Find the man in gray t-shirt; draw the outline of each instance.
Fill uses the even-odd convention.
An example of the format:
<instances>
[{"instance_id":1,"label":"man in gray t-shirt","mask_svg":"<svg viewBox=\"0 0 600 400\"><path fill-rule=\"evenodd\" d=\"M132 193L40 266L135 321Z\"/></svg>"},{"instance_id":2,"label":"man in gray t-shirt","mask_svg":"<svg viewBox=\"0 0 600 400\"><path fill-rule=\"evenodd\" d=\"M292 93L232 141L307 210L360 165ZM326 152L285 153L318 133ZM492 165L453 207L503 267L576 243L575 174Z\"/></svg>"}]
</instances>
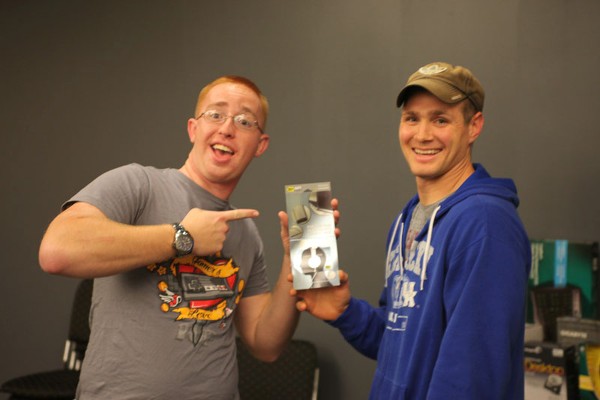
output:
<instances>
[{"instance_id":1,"label":"man in gray t-shirt","mask_svg":"<svg viewBox=\"0 0 600 400\"><path fill-rule=\"evenodd\" d=\"M264 132L269 103L254 83L242 77L224 76L207 85L200 93L193 118L188 119L188 134L193 147L181 169L158 169L132 164L104 173L65 203L62 212L52 221L41 243L39 256L42 269L48 273L83 278L95 278L91 314L91 338L83 365L77 399L149 399L184 398L237 399L237 374L233 325L255 356L266 361L276 359L293 334L298 318L287 277L290 272L287 214L279 213L284 253L280 276L272 291L268 289L262 243L252 218L258 217L258 210L232 208L228 201L248 164L267 150L270 137Z\"/></svg>"}]
</instances>

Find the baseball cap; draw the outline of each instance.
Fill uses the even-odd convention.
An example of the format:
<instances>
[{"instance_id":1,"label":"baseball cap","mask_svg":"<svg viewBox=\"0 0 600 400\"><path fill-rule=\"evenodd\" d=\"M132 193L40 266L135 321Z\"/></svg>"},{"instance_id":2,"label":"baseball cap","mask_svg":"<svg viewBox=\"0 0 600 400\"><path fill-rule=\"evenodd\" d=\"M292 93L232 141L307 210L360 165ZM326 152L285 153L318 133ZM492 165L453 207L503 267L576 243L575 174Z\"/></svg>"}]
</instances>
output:
<instances>
[{"instance_id":1,"label":"baseball cap","mask_svg":"<svg viewBox=\"0 0 600 400\"><path fill-rule=\"evenodd\" d=\"M482 86L475 76L466 68L443 62L435 62L426 65L420 68L409 77L406 84L399 94L397 100L397 106L400 107L406 99L410 88L415 86L424 88L435 96L444 103L451 104L457 103L467 98L472 102L477 111L482 111L484 103L484 90Z\"/></svg>"}]
</instances>

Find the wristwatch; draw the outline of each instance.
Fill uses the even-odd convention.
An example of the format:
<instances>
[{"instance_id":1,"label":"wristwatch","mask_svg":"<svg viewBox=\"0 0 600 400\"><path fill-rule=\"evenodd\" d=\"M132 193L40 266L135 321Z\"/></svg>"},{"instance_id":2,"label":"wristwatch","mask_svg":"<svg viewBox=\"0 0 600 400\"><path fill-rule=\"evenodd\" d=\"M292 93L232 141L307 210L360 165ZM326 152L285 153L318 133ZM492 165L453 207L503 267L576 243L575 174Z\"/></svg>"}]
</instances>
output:
<instances>
[{"instance_id":1,"label":"wristwatch","mask_svg":"<svg viewBox=\"0 0 600 400\"><path fill-rule=\"evenodd\" d=\"M177 257L185 256L191 253L193 249L194 245L194 241L192 237L189 233L181 224L177 223L173 223L172 225L175 230L173 245L174 250L175 249Z\"/></svg>"}]
</instances>

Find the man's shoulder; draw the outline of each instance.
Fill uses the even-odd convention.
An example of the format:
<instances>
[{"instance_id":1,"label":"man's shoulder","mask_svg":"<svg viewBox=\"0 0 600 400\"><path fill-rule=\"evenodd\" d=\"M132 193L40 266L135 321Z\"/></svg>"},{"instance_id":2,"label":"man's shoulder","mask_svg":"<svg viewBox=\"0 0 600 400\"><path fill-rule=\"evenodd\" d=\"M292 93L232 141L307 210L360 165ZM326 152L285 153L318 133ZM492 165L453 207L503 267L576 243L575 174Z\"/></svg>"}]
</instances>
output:
<instances>
[{"instance_id":1,"label":"man's shoulder","mask_svg":"<svg viewBox=\"0 0 600 400\"><path fill-rule=\"evenodd\" d=\"M121 166L115 168L111 171L126 172L134 173L155 174L161 174L166 172L172 170L167 168L157 168L153 166L143 165L135 162L133 163L125 164Z\"/></svg>"},{"instance_id":2,"label":"man's shoulder","mask_svg":"<svg viewBox=\"0 0 600 400\"><path fill-rule=\"evenodd\" d=\"M157 182L165 181L166 182L174 182L174 176L178 174L178 170L171 168L159 168L152 166L144 165L137 163L130 163L117 167L106 172L102 175L111 176L118 179L133 180L139 180L148 182L152 181Z\"/></svg>"},{"instance_id":3,"label":"man's shoulder","mask_svg":"<svg viewBox=\"0 0 600 400\"><path fill-rule=\"evenodd\" d=\"M449 207L447 213L460 222L464 223L470 221L474 223L484 223L492 221L502 220L509 217L518 217L516 207L510 202L503 198L485 193L475 193L458 201Z\"/></svg>"}]
</instances>

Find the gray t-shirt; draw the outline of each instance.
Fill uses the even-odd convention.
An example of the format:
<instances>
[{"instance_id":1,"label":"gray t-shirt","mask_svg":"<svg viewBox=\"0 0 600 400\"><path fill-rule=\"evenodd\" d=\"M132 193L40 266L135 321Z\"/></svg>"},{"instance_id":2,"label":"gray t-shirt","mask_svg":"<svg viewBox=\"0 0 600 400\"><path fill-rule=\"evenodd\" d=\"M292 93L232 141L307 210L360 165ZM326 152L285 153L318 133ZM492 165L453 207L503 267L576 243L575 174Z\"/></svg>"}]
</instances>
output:
<instances>
[{"instance_id":1,"label":"gray t-shirt","mask_svg":"<svg viewBox=\"0 0 600 400\"><path fill-rule=\"evenodd\" d=\"M262 242L252 219L232 221L222 252L210 257L189 256L168 260L109 277L95 279L91 315L91 338L83 364L77 398L81 400L96 399L237 399L238 377L233 322L232 317L240 298L267 292L268 287ZM111 219L125 224L146 225L178 222L194 207L209 210L231 210L229 203L213 196L175 169L159 169L131 164L103 174L65 203L64 208L76 201L87 202L97 207Z\"/></svg>"},{"instance_id":2,"label":"gray t-shirt","mask_svg":"<svg viewBox=\"0 0 600 400\"><path fill-rule=\"evenodd\" d=\"M405 253L408 255L412 252L416 251L414 240L422 230L431 217L436 207L441 203L442 200L426 206L424 206L419 202L415 207L410 221L406 243Z\"/></svg>"}]
</instances>

